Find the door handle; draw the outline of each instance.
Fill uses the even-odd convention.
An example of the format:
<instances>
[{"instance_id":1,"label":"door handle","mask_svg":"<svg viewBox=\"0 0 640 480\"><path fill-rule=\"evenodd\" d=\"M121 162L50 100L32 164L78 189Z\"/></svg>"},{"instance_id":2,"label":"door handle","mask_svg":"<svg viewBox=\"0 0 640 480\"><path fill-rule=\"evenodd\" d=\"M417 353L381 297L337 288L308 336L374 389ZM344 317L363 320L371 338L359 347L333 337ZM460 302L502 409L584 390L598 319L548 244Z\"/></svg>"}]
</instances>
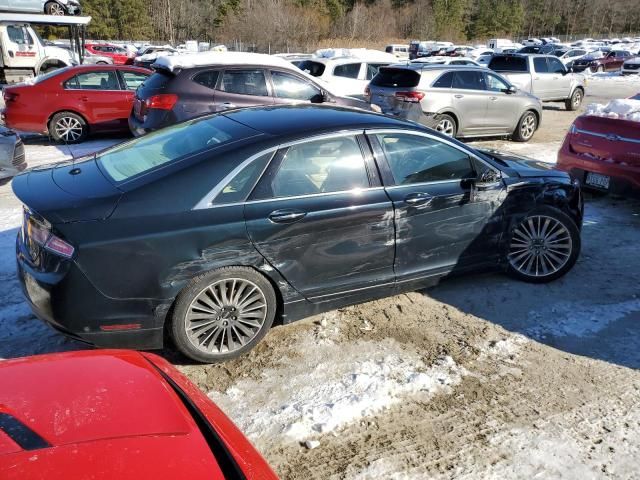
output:
<instances>
[{"instance_id":1,"label":"door handle","mask_svg":"<svg viewBox=\"0 0 640 480\"><path fill-rule=\"evenodd\" d=\"M426 193L411 193L406 196L404 200L407 204L412 206L421 205L425 205L431 202L433 198L432 196Z\"/></svg>"},{"instance_id":2,"label":"door handle","mask_svg":"<svg viewBox=\"0 0 640 480\"><path fill-rule=\"evenodd\" d=\"M293 223L298 221L305 217L307 213L299 210L289 209L284 209L271 212L268 217L271 222L276 223Z\"/></svg>"},{"instance_id":3,"label":"door handle","mask_svg":"<svg viewBox=\"0 0 640 480\"><path fill-rule=\"evenodd\" d=\"M458 99L460 99L464 97L464 95L460 94L455 94L454 97Z\"/></svg>"},{"instance_id":4,"label":"door handle","mask_svg":"<svg viewBox=\"0 0 640 480\"><path fill-rule=\"evenodd\" d=\"M236 108L236 105L232 103L228 102L223 102L221 106L226 109L229 109Z\"/></svg>"},{"instance_id":5,"label":"door handle","mask_svg":"<svg viewBox=\"0 0 640 480\"><path fill-rule=\"evenodd\" d=\"M488 98L492 101L496 101L497 99L497 97L493 96Z\"/></svg>"},{"instance_id":6,"label":"door handle","mask_svg":"<svg viewBox=\"0 0 640 480\"><path fill-rule=\"evenodd\" d=\"M540 80L540 77L535 77L534 80Z\"/></svg>"},{"instance_id":7,"label":"door handle","mask_svg":"<svg viewBox=\"0 0 640 480\"><path fill-rule=\"evenodd\" d=\"M85 102L90 100L89 99L87 96L82 96L81 95L80 100Z\"/></svg>"}]
</instances>

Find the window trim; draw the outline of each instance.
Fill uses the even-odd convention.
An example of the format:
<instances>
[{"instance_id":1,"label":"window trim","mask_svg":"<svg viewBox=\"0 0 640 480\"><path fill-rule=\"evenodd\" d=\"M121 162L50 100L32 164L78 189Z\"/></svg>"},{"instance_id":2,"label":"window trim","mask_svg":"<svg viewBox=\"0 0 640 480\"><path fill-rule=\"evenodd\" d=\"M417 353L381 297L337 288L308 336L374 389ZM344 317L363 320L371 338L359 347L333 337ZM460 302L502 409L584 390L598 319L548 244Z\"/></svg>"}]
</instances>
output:
<instances>
[{"instance_id":1,"label":"window trim","mask_svg":"<svg viewBox=\"0 0 640 480\"><path fill-rule=\"evenodd\" d=\"M392 133L399 134L406 134L423 137L443 143L465 154L485 167L492 170L496 173L501 175L502 171L495 167L489 164L473 152L460 147L454 143L429 133L403 129L390 129L366 129L365 134L373 148L377 162L382 174L383 187L386 189L393 189L399 187L430 185L455 182L459 183L462 179L444 180L406 184L397 184L393 176L388 159L376 135ZM472 161L472 169L475 163ZM382 162L384 166L380 165Z\"/></svg>"},{"instance_id":2,"label":"window trim","mask_svg":"<svg viewBox=\"0 0 640 480\"><path fill-rule=\"evenodd\" d=\"M363 161L368 172L369 172L369 164L366 157L367 153L363 149L362 143L358 141L358 135L363 135L365 129L358 129L338 132L321 134L316 135L283 143L266 148L252 155L238 165L193 206L191 210L198 210L224 207L242 204L246 204L260 203L302 198L315 197L348 193L355 190L350 190L334 192L325 192L289 197L283 197L264 199L252 199L253 192L260 182L262 178L271 165L277 153L291 146L313 141L350 136L355 137L361 149L363 157ZM255 185L252 191L244 201L221 204L213 204L212 202L224 187L243 169L255 160L270 152L274 152ZM371 186L372 182L368 173L368 176L370 187L356 190L359 191L367 191L384 188L383 184L376 186Z\"/></svg>"}]
</instances>

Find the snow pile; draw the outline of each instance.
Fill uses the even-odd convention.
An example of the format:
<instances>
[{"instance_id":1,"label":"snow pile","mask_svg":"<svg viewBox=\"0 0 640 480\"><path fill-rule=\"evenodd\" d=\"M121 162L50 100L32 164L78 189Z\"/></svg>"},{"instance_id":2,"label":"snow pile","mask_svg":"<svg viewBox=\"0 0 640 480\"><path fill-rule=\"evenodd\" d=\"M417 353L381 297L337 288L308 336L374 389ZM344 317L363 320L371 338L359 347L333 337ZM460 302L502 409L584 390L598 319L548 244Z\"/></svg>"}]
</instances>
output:
<instances>
[{"instance_id":1,"label":"snow pile","mask_svg":"<svg viewBox=\"0 0 640 480\"><path fill-rule=\"evenodd\" d=\"M391 459L385 458L381 458L372 462L364 469L354 475L350 475L347 477L351 480L378 480L382 479L389 480L424 480L424 473L412 474L403 471L397 466L392 463Z\"/></svg>"},{"instance_id":2,"label":"snow pile","mask_svg":"<svg viewBox=\"0 0 640 480\"><path fill-rule=\"evenodd\" d=\"M611 100L607 105L597 104L592 104L588 105L585 114L587 115L611 118L627 120L640 122L640 100L626 99Z\"/></svg>"},{"instance_id":3,"label":"snow pile","mask_svg":"<svg viewBox=\"0 0 640 480\"><path fill-rule=\"evenodd\" d=\"M562 337L571 336L580 337L593 335L605 329L612 323L622 319L632 313L640 311L640 299L613 304L602 305L567 302L562 302L545 309L529 312L529 321L536 325L527 329L527 333L535 338L543 339L549 336L556 337Z\"/></svg>"},{"instance_id":4,"label":"snow pile","mask_svg":"<svg viewBox=\"0 0 640 480\"><path fill-rule=\"evenodd\" d=\"M248 379L240 380L224 393L210 392L209 396L224 409L246 434L254 440L261 437L273 439L282 436L298 441L336 430L361 418L371 416L401 402L407 396L420 394L430 396L451 391L451 387L459 384L466 372L449 357L443 357L432 365L426 365L416 351L403 350L399 343L390 339L380 342L360 342L353 344L337 344L327 340L322 344L310 339L297 347L295 358L286 359L284 365L264 370L259 380Z\"/></svg>"},{"instance_id":5,"label":"snow pile","mask_svg":"<svg viewBox=\"0 0 640 480\"><path fill-rule=\"evenodd\" d=\"M285 67L289 69L293 68L291 64L282 58L266 54L237 52L210 52L190 53L182 53L170 56L160 56L156 61L154 65L170 71L177 69L183 69L192 68L200 66L221 65L260 65Z\"/></svg>"},{"instance_id":6,"label":"snow pile","mask_svg":"<svg viewBox=\"0 0 640 480\"><path fill-rule=\"evenodd\" d=\"M396 62L398 59L392 54L377 50L361 48L327 48L317 50L314 54L315 57L320 58L324 58L331 59L329 58L350 57L372 61L381 61Z\"/></svg>"}]
</instances>

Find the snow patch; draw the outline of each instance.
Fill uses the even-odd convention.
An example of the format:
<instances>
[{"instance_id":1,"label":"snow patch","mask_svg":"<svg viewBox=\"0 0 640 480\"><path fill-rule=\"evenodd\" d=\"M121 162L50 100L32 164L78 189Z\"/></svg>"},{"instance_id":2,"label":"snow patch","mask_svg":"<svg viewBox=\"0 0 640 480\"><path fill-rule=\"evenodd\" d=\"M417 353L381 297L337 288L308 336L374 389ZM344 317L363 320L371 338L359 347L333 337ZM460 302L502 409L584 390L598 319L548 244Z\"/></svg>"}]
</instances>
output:
<instances>
[{"instance_id":1,"label":"snow patch","mask_svg":"<svg viewBox=\"0 0 640 480\"><path fill-rule=\"evenodd\" d=\"M605 329L610 324L623 318L629 314L640 310L640 300L636 299L624 302L604 305L569 302L562 302L547 308L530 312L528 317L530 322L537 325L527 329L527 333L535 338L542 339L548 336L557 337L575 336L580 337L593 335Z\"/></svg>"},{"instance_id":2,"label":"snow patch","mask_svg":"<svg viewBox=\"0 0 640 480\"><path fill-rule=\"evenodd\" d=\"M411 395L423 395L432 396L438 393L449 393L467 372L450 357L443 357L432 365L426 365L416 351L408 351L391 338L381 342L364 341L353 344L338 344L327 340L319 344L316 340L309 339L298 346L296 354L278 367L264 370L258 380L242 379L223 393L212 391L208 395L222 407L247 435L254 440L262 437L271 438L282 436L298 441L337 430L346 425L389 408Z\"/></svg>"},{"instance_id":3,"label":"snow patch","mask_svg":"<svg viewBox=\"0 0 640 480\"><path fill-rule=\"evenodd\" d=\"M524 344L528 343L530 341L524 336L519 334L515 334L502 339L490 341L487 344L480 348L479 360L484 360L488 358L496 359L504 361L508 363L514 363L516 357Z\"/></svg>"},{"instance_id":4,"label":"snow patch","mask_svg":"<svg viewBox=\"0 0 640 480\"><path fill-rule=\"evenodd\" d=\"M201 66L220 65L233 65L237 64L248 65L252 65L275 66L284 67L290 70L294 68L291 63L279 57L265 54L238 52L202 52L198 53L181 53L177 55L167 56L161 56L156 60L155 65L163 68L169 71L173 71L177 69L187 69Z\"/></svg>"},{"instance_id":5,"label":"snow patch","mask_svg":"<svg viewBox=\"0 0 640 480\"><path fill-rule=\"evenodd\" d=\"M372 462L364 469L354 475L347 477L351 480L378 480L382 479L389 480L422 480L425 478L423 474L416 475L398 471L400 469L392 463L389 458L381 458Z\"/></svg>"},{"instance_id":6,"label":"snow patch","mask_svg":"<svg viewBox=\"0 0 640 480\"><path fill-rule=\"evenodd\" d=\"M592 104L588 105L585 113L586 115L610 118L626 120L640 122L640 100L626 99L618 99L610 101L607 105L597 104Z\"/></svg>"}]
</instances>

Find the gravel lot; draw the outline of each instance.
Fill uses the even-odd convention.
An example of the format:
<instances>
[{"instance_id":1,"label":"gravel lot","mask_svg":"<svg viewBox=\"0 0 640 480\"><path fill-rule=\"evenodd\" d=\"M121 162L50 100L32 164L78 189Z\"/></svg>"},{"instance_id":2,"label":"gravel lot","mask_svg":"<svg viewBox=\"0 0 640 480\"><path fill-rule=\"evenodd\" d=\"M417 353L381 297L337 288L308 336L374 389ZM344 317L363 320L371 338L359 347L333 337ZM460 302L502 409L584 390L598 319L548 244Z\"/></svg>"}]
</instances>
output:
<instances>
[{"instance_id":1,"label":"gravel lot","mask_svg":"<svg viewBox=\"0 0 640 480\"><path fill-rule=\"evenodd\" d=\"M283 479L364 479L613 478L639 478L640 438L640 273L640 202L606 197L588 197L582 253L576 267L565 277L549 285L528 285L493 273L443 281L438 287L343 309L272 330L258 347L243 358L220 365L193 365L167 348L163 353L217 402L250 437ZM14 274L13 242L20 219L20 206L7 184L0 188L0 358L80 348L33 318L22 299ZM475 142L552 162L574 114L552 104L545 109L542 127L528 145L499 140ZM69 148L49 145L45 140L29 140L26 155L32 166L86 153L118 141L107 137ZM586 103L625 97L640 91L640 80L605 76L589 81Z\"/></svg>"}]
</instances>

